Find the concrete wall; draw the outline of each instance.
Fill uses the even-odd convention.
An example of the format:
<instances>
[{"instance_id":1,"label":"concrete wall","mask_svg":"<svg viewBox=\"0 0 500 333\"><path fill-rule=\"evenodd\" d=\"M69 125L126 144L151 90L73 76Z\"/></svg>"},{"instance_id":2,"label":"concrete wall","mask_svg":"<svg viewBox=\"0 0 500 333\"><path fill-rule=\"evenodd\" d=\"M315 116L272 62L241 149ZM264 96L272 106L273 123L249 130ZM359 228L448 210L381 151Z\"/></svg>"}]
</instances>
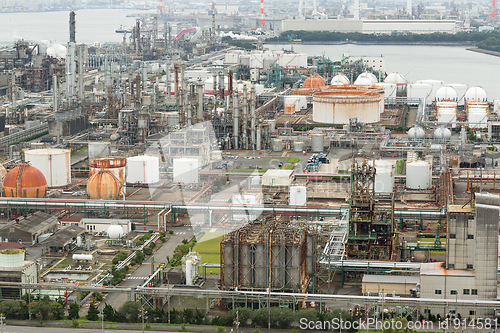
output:
<instances>
[{"instance_id":1,"label":"concrete wall","mask_svg":"<svg viewBox=\"0 0 500 333\"><path fill-rule=\"evenodd\" d=\"M286 20L282 21L282 31L293 30L318 31L328 31L351 32L362 32L363 28L363 21L347 20Z\"/></svg>"},{"instance_id":2,"label":"concrete wall","mask_svg":"<svg viewBox=\"0 0 500 333\"><path fill-rule=\"evenodd\" d=\"M416 288L416 283L377 283L367 282L369 283L364 282L362 285L362 291L365 296L368 292L373 295L379 294L377 292L382 292L387 293L387 296L391 296L394 291L396 295L409 297L413 288Z\"/></svg>"}]
</instances>

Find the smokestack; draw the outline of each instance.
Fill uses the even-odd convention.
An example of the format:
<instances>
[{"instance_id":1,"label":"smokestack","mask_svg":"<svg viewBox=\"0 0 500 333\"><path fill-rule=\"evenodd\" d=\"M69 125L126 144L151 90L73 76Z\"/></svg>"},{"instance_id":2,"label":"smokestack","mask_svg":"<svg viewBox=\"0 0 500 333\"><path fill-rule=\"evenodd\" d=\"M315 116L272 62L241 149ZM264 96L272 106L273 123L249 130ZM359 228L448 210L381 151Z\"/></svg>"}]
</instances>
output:
<instances>
[{"instance_id":1,"label":"smokestack","mask_svg":"<svg viewBox=\"0 0 500 333\"><path fill-rule=\"evenodd\" d=\"M260 11L261 15L260 24L262 26L264 26L265 22L264 17L264 0L261 0L261 6Z\"/></svg>"},{"instance_id":2,"label":"smokestack","mask_svg":"<svg viewBox=\"0 0 500 333\"><path fill-rule=\"evenodd\" d=\"M234 111L233 124L234 144L234 149L238 149L239 139L239 101L238 97L239 97L237 90L234 96Z\"/></svg>"},{"instance_id":3,"label":"smokestack","mask_svg":"<svg viewBox=\"0 0 500 333\"><path fill-rule=\"evenodd\" d=\"M58 91L57 80L57 76L54 74L52 79L53 83L52 81L53 88L52 86L53 94L53 110L55 114L58 110Z\"/></svg>"},{"instance_id":4,"label":"smokestack","mask_svg":"<svg viewBox=\"0 0 500 333\"><path fill-rule=\"evenodd\" d=\"M245 84L243 87L242 116L243 121L242 132L242 144L244 149L248 149L247 136L248 121L247 116L248 118L247 111L248 106L247 97L247 87Z\"/></svg>"},{"instance_id":5,"label":"smokestack","mask_svg":"<svg viewBox=\"0 0 500 333\"><path fill-rule=\"evenodd\" d=\"M412 15L412 0L407 0L407 12L411 17Z\"/></svg>"},{"instance_id":6,"label":"smokestack","mask_svg":"<svg viewBox=\"0 0 500 333\"><path fill-rule=\"evenodd\" d=\"M255 117L255 112L256 98L255 93L256 93L254 84L253 86L252 84L250 91L250 101L251 121L251 144L252 148L254 148L256 143L256 138Z\"/></svg>"},{"instance_id":7,"label":"smokestack","mask_svg":"<svg viewBox=\"0 0 500 333\"><path fill-rule=\"evenodd\" d=\"M70 35L70 42L75 43L76 43L76 39L75 24L76 23L75 18L75 13L76 12L72 11L70 13L69 23Z\"/></svg>"},{"instance_id":8,"label":"smokestack","mask_svg":"<svg viewBox=\"0 0 500 333\"><path fill-rule=\"evenodd\" d=\"M198 100L198 107L197 114L198 122L203 122L204 119L203 114L203 105L204 91L204 87L203 82L200 78L198 81L197 89L198 88L197 94Z\"/></svg>"},{"instance_id":9,"label":"smokestack","mask_svg":"<svg viewBox=\"0 0 500 333\"><path fill-rule=\"evenodd\" d=\"M84 69L83 71L84 64L83 60L84 56L84 45L80 45L79 47L78 68L79 75L78 79L79 83L79 98L80 102L83 102L84 96Z\"/></svg>"}]
</instances>

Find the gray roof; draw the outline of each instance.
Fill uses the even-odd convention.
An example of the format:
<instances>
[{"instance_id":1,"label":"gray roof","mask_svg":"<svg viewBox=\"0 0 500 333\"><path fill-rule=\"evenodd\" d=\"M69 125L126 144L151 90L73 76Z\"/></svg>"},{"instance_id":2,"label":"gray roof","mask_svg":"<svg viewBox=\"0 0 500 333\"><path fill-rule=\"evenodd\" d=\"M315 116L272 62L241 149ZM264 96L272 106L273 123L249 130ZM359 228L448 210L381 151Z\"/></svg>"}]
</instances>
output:
<instances>
[{"instance_id":1,"label":"gray roof","mask_svg":"<svg viewBox=\"0 0 500 333\"><path fill-rule=\"evenodd\" d=\"M61 229L56 232L51 236L43 241L42 244L54 244L62 246L73 241L73 239L85 232L84 228L75 225L71 225Z\"/></svg>"},{"instance_id":2,"label":"gray roof","mask_svg":"<svg viewBox=\"0 0 500 333\"><path fill-rule=\"evenodd\" d=\"M48 225L57 222L57 217L46 213L41 211L36 212L26 217L22 216L13 221L7 223L1 227L0 226L0 230L3 230L11 228L15 228L32 234L38 231Z\"/></svg>"},{"instance_id":3,"label":"gray roof","mask_svg":"<svg viewBox=\"0 0 500 333\"><path fill-rule=\"evenodd\" d=\"M409 284L413 284L420 283L420 276L411 276L391 275L363 275L362 283L380 283Z\"/></svg>"},{"instance_id":4,"label":"gray roof","mask_svg":"<svg viewBox=\"0 0 500 333\"><path fill-rule=\"evenodd\" d=\"M273 169L269 169L264 173L263 177L285 177L289 178L293 173L295 171L291 170Z\"/></svg>"}]
</instances>

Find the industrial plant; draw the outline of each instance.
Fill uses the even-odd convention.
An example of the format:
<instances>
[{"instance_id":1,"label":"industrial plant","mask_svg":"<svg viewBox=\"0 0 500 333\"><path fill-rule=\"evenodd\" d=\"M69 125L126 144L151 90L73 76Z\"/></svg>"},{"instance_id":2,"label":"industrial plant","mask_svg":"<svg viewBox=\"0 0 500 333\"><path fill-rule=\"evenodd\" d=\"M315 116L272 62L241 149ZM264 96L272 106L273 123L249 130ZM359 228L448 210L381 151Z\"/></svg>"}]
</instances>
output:
<instances>
[{"instance_id":1,"label":"industrial plant","mask_svg":"<svg viewBox=\"0 0 500 333\"><path fill-rule=\"evenodd\" d=\"M120 43L77 44L75 12L69 16L69 38L66 45L33 45L23 40L0 51L0 100L1 195L0 200L0 298L7 299L45 295L84 307L94 305L85 291L105 294L100 302L117 308L132 298L153 309L198 309L203 302L205 314L226 314L241 307L261 308L314 309L327 313L339 307L360 318L402 318L431 320L435 314L442 318L496 318L499 314L498 286L500 182L498 140L500 134L499 101L490 99L485 89L460 82L445 82L436 78L409 82L401 72L385 73L385 58L343 55L340 60L266 48L258 41L258 49L250 51L227 43L212 11L212 24L203 29L180 29L175 34L162 15L150 15L135 24ZM338 26L347 31L391 31L392 20L359 20L359 2L352 21L317 19L313 25ZM282 21L283 27L308 22L307 4L300 2L299 17ZM455 30L455 23L436 19L429 31ZM397 23L418 30L422 20Z\"/></svg>"}]
</instances>

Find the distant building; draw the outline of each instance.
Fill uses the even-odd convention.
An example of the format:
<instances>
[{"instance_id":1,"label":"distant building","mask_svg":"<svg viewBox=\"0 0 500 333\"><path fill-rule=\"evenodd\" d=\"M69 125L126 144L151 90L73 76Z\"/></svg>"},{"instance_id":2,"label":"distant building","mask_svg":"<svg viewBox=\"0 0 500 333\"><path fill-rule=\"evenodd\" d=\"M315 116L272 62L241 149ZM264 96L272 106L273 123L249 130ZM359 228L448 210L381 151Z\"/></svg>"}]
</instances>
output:
<instances>
[{"instance_id":1,"label":"distant building","mask_svg":"<svg viewBox=\"0 0 500 333\"><path fill-rule=\"evenodd\" d=\"M57 217L40 211L38 211L30 215L21 216L12 221L7 223L0 228L0 234L1 240L21 243L27 245L33 245L38 242L38 236L48 233L53 232L57 229L57 224L58 220Z\"/></svg>"}]
</instances>

